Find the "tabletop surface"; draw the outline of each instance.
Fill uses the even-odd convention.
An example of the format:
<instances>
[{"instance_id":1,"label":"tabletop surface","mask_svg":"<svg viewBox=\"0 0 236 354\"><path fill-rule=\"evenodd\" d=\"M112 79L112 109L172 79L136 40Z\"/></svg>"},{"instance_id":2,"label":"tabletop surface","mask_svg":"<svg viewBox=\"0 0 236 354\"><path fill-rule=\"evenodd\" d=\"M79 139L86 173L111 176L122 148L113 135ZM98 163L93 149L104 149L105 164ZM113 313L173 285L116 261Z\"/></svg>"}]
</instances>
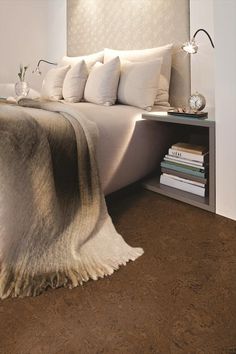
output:
<instances>
[{"instance_id":1,"label":"tabletop surface","mask_svg":"<svg viewBox=\"0 0 236 354\"><path fill-rule=\"evenodd\" d=\"M162 122L166 122L180 124L193 125L200 126L204 126L208 127L213 126L215 125L215 121L212 117L212 115L205 119L201 118L193 118L191 117L171 115L166 112L156 112L152 112L143 113L141 118Z\"/></svg>"}]
</instances>

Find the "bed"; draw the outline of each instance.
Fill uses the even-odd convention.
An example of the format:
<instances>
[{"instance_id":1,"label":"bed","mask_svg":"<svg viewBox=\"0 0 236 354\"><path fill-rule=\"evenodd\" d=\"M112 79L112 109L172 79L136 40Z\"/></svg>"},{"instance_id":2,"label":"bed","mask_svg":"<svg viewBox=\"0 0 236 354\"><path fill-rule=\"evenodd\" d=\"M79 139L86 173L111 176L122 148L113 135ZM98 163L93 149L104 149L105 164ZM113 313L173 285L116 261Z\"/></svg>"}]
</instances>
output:
<instances>
[{"instance_id":1,"label":"bed","mask_svg":"<svg viewBox=\"0 0 236 354\"><path fill-rule=\"evenodd\" d=\"M97 279L111 274L122 265L141 256L144 252L141 248L129 246L117 232L107 211L104 196L140 179L153 170L159 158L160 151L158 147L165 135L154 123L142 119L143 110L129 106L119 105L108 107L87 103L42 102L23 98L17 105L0 105L0 282L0 298L30 296L37 296L49 287L57 288L62 286L72 288L90 279Z\"/></svg>"},{"instance_id":2,"label":"bed","mask_svg":"<svg viewBox=\"0 0 236 354\"><path fill-rule=\"evenodd\" d=\"M134 182L139 180L149 174L156 166L159 159L159 146L162 142L163 138L162 131L156 127L155 123L142 119L143 110L134 107L122 105L116 105L109 107L100 106L99 108L95 105L90 103L78 103L76 104L71 104L75 109L84 113L88 119L96 123L99 130L99 136L97 146L97 156L100 175L103 190L106 195L118 190ZM154 107L154 111L165 111L167 107Z\"/></svg>"},{"instance_id":3,"label":"bed","mask_svg":"<svg viewBox=\"0 0 236 354\"><path fill-rule=\"evenodd\" d=\"M105 195L112 193L144 177L154 170L160 158L160 146L165 138L163 131L155 123L142 119L142 115L145 111L135 107L118 104L110 107L100 106L85 102L77 103L65 103L63 104L68 104L76 110L81 112L90 120L95 122L99 131L99 136L97 146L97 155L100 177L103 191ZM14 84L0 84L0 94L5 97L14 96ZM162 106L154 106L152 111L161 111L165 112L169 108ZM34 98L39 97L39 93L32 89L27 97ZM39 114L47 116L46 112Z\"/></svg>"},{"instance_id":4,"label":"bed","mask_svg":"<svg viewBox=\"0 0 236 354\"><path fill-rule=\"evenodd\" d=\"M63 286L72 288L90 279L97 279L111 274L122 265L141 256L143 252L141 248L129 246L117 232L107 212L104 196L140 179L152 171L158 161L160 152L159 146L166 135L152 122L141 119L143 110L131 106L115 105L110 107L100 106L89 103L78 103L46 102L29 99L22 99L15 105L0 104L0 281L0 298L38 295L49 287L54 288Z\"/></svg>"},{"instance_id":5,"label":"bed","mask_svg":"<svg viewBox=\"0 0 236 354\"><path fill-rule=\"evenodd\" d=\"M104 196L120 189L144 177L154 169L160 159L160 147L167 134L154 122L141 119L144 110L131 105L119 104L108 107L106 105L83 102L76 103L46 102L26 100L19 101L19 107L0 105L0 287L0 298L38 295L49 287L53 288L64 287L73 288L90 279L97 279L111 274L122 265L141 256L143 252L142 248L129 246L117 232L107 211ZM180 54L177 48L173 55L173 60L170 90L170 104L181 105L189 92L189 70L188 59ZM150 48L163 43L163 38L153 38L158 23L161 34L164 28L169 28L167 43L173 39L178 48L178 32L181 28L181 43L188 35L189 24L184 22L180 12L173 10L174 17L180 26L170 27L168 17L166 25L156 20L148 28L151 33L152 41L147 42ZM68 53L74 55L86 54L102 49L99 41L91 42L81 35L78 53L72 53L72 46L69 40ZM130 44L128 49L145 48L147 45L145 37L141 36L134 41L132 36L132 32L126 29L126 42ZM77 2L70 2L68 12L72 20ZM118 49L120 36L107 36ZM188 11L188 0L181 2L185 13ZM81 1L81 9L92 4L86 1ZM152 109L162 111L167 109L159 106ZM154 0L152 4L153 8L160 5ZM141 10L132 5L132 12ZM107 85L111 81L108 72ZM73 69L68 67L60 70L67 70ZM126 5L128 0L122 0ZM112 2L111 7L117 5Z\"/></svg>"},{"instance_id":6,"label":"bed","mask_svg":"<svg viewBox=\"0 0 236 354\"><path fill-rule=\"evenodd\" d=\"M100 186L99 169L97 165L96 143L100 141L102 129L72 105L64 104L60 102L43 102L23 98L17 105L0 104L0 266L0 298L30 296L37 296L49 287L53 288L64 287L73 288L90 279L97 279L111 274L122 265L141 256L144 252L141 248L129 246L117 232L107 211L103 192Z\"/></svg>"}]
</instances>

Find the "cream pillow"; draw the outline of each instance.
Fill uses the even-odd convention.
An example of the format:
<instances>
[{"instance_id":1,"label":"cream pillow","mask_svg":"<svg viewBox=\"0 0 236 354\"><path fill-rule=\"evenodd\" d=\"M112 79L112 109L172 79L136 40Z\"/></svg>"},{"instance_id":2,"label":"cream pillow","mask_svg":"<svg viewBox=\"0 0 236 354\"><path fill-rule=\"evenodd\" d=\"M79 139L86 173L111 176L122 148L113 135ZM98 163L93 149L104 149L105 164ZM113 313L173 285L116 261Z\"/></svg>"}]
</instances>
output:
<instances>
[{"instance_id":1,"label":"cream pillow","mask_svg":"<svg viewBox=\"0 0 236 354\"><path fill-rule=\"evenodd\" d=\"M71 68L68 64L67 66L56 68L54 68L48 71L44 79L42 84L41 97L47 99L55 100L59 100L62 99L62 90L64 79L68 70Z\"/></svg>"},{"instance_id":2,"label":"cream pillow","mask_svg":"<svg viewBox=\"0 0 236 354\"><path fill-rule=\"evenodd\" d=\"M170 106L169 102L169 87L171 72L172 52L173 44L169 44L167 45L151 49L137 50L132 50L122 51L110 49L105 48L104 53L104 64L115 57L119 56L121 61L121 65L124 60L134 62L141 62L154 60L159 58L163 58L163 61L161 69L159 84L157 95L155 99L155 105Z\"/></svg>"},{"instance_id":3,"label":"cream pillow","mask_svg":"<svg viewBox=\"0 0 236 354\"><path fill-rule=\"evenodd\" d=\"M60 66L71 65L71 67L78 63L79 61L83 60L85 61L88 68L90 70L93 65L97 62L102 62L103 64L104 55L104 51L101 51L99 52L84 56L80 56L74 57L64 56L60 61L58 65L60 68Z\"/></svg>"},{"instance_id":4,"label":"cream pillow","mask_svg":"<svg viewBox=\"0 0 236 354\"><path fill-rule=\"evenodd\" d=\"M113 105L117 98L117 89L119 81L120 73L120 61L118 57L112 60L105 64L97 63L92 68L87 81L85 88L84 97L86 101L98 104L105 105Z\"/></svg>"},{"instance_id":5,"label":"cream pillow","mask_svg":"<svg viewBox=\"0 0 236 354\"><path fill-rule=\"evenodd\" d=\"M118 101L123 104L135 106L149 111L151 110L154 103L158 88L160 74L162 62L162 59L157 59L153 61L136 63L128 62L123 62L118 90Z\"/></svg>"},{"instance_id":6,"label":"cream pillow","mask_svg":"<svg viewBox=\"0 0 236 354\"><path fill-rule=\"evenodd\" d=\"M81 60L70 69L67 73L64 80L62 93L65 100L65 101L72 102L79 102L83 98L84 90L86 82L88 75L88 70L86 64L84 60Z\"/></svg>"}]
</instances>

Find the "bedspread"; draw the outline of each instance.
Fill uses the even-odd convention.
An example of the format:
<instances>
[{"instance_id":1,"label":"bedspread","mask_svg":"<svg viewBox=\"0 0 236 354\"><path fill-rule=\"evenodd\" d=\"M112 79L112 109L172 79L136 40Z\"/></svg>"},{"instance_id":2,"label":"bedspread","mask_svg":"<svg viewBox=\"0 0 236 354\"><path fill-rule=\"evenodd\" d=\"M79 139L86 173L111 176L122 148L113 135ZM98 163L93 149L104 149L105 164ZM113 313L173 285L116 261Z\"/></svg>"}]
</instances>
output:
<instances>
[{"instance_id":1,"label":"bedspread","mask_svg":"<svg viewBox=\"0 0 236 354\"><path fill-rule=\"evenodd\" d=\"M37 295L48 287L74 287L91 278L96 279L110 274L122 264L135 259L143 253L143 249L130 247L117 232L107 212L105 201L100 186L95 150L97 130L95 124L69 106L54 102L43 103L30 100L22 100L19 106L4 105L0 107L0 298ZM47 119L35 116L25 106L48 111Z\"/></svg>"}]
</instances>

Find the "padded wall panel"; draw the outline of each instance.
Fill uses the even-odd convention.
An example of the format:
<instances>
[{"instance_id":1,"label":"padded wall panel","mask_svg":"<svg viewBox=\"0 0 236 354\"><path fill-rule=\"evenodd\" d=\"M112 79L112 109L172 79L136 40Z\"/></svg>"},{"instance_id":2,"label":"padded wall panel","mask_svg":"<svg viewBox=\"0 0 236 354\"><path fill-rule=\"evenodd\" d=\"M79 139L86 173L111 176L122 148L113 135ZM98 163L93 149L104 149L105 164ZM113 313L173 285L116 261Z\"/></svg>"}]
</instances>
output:
<instances>
[{"instance_id":1,"label":"padded wall panel","mask_svg":"<svg viewBox=\"0 0 236 354\"><path fill-rule=\"evenodd\" d=\"M67 4L68 28L68 55L73 56L95 52L107 47L115 49L141 49L154 47L172 42L176 45L173 57L172 74L170 93L171 101L172 105L181 105L185 103L190 91L190 81L189 58L180 50L180 45L189 38L189 0L68 0Z\"/></svg>"}]
</instances>

